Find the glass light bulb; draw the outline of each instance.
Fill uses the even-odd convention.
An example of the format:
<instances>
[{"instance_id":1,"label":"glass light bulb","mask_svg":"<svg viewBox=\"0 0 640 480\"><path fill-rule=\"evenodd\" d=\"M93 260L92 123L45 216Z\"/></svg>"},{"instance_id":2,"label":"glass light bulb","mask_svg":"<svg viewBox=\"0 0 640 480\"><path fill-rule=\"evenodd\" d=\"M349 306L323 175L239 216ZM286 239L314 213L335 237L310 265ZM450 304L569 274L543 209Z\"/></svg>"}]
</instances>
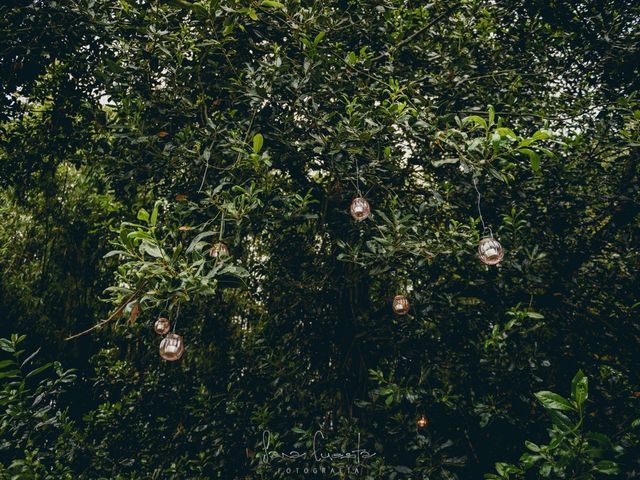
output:
<instances>
[{"instance_id":1,"label":"glass light bulb","mask_svg":"<svg viewBox=\"0 0 640 480\"><path fill-rule=\"evenodd\" d=\"M500 243L492 237L483 237L478 244L478 252L480 260L487 265L496 265L504 258L504 250Z\"/></svg>"},{"instance_id":2,"label":"glass light bulb","mask_svg":"<svg viewBox=\"0 0 640 480\"><path fill-rule=\"evenodd\" d=\"M351 203L350 210L351 216L357 221L361 221L369 217L371 212L370 204L365 198L361 197L355 197Z\"/></svg>"},{"instance_id":3,"label":"glass light bulb","mask_svg":"<svg viewBox=\"0 0 640 480\"><path fill-rule=\"evenodd\" d=\"M393 312L399 315L404 315L408 313L410 305L410 303L407 297L403 295L396 295L393 300L392 304Z\"/></svg>"},{"instance_id":4,"label":"glass light bulb","mask_svg":"<svg viewBox=\"0 0 640 480\"><path fill-rule=\"evenodd\" d=\"M209 251L209 255L214 258L221 257L229 256L230 252L228 247L225 243L221 242L219 242L212 245Z\"/></svg>"},{"instance_id":5,"label":"glass light bulb","mask_svg":"<svg viewBox=\"0 0 640 480\"><path fill-rule=\"evenodd\" d=\"M424 415L422 415L417 419L416 424L418 428L425 428L428 426L429 422L428 418Z\"/></svg>"},{"instance_id":6,"label":"glass light bulb","mask_svg":"<svg viewBox=\"0 0 640 480\"><path fill-rule=\"evenodd\" d=\"M160 335L164 335L169 332L170 328L170 322L168 318L163 317L159 317L155 322L154 325L154 332Z\"/></svg>"},{"instance_id":7,"label":"glass light bulb","mask_svg":"<svg viewBox=\"0 0 640 480\"><path fill-rule=\"evenodd\" d=\"M170 333L161 341L159 349L160 355L164 360L170 361L174 361L179 360L182 356L184 352L184 344L183 339L181 336L174 333Z\"/></svg>"}]
</instances>

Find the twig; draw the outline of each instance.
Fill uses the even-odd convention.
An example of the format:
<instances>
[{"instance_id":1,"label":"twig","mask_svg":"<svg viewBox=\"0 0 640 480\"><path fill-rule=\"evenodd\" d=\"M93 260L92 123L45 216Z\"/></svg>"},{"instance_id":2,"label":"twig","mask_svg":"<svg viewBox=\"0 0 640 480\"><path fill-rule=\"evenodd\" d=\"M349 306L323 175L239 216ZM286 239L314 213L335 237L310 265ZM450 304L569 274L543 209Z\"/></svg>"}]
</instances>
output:
<instances>
[{"instance_id":1,"label":"twig","mask_svg":"<svg viewBox=\"0 0 640 480\"><path fill-rule=\"evenodd\" d=\"M103 320L91 327L83 331L76 334L69 336L64 340L67 341L77 338L91 332L96 329L100 328L102 326L112 320L121 313L128 304L139 296L142 292L147 282L145 281L134 293L123 302L120 305L116 310L111 313L107 319Z\"/></svg>"},{"instance_id":2,"label":"twig","mask_svg":"<svg viewBox=\"0 0 640 480\"><path fill-rule=\"evenodd\" d=\"M394 47L394 51L409 43L418 36L420 35L437 23L445 17L449 15L456 9L460 6L460 3L456 3L451 6L444 12L440 15L435 18L425 26L416 31L408 37L401 41ZM390 55L390 51L382 53L377 56L372 58L371 61L374 62L381 59L386 56Z\"/></svg>"}]
</instances>

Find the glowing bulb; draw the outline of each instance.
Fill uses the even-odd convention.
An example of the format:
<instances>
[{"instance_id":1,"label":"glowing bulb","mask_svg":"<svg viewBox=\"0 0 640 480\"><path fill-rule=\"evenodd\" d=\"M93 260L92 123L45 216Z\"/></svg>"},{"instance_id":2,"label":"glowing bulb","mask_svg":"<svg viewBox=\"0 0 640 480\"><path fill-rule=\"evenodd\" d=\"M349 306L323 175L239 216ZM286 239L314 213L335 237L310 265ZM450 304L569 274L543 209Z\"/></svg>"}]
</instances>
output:
<instances>
[{"instance_id":1,"label":"glowing bulb","mask_svg":"<svg viewBox=\"0 0 640 480\"><path fill-rule=\"evenodd\" d=\"M422 415L417 419L416 424L416 426L419 428L425 428L428 426L429 422L428 418L424 415Z\"/></svg>"},{"instance_id":2,"label":"glowing bulb","mask_svg":"<svg viewBox=\"0 0 640 480\"><path fill-rule=\"evenodd\" d=\"M396 295L393 300L392 304L393 312L399 315L404 315L408 313L410 305L409 301L407 297L403 295Z\"/></svg>"}]
</instances>

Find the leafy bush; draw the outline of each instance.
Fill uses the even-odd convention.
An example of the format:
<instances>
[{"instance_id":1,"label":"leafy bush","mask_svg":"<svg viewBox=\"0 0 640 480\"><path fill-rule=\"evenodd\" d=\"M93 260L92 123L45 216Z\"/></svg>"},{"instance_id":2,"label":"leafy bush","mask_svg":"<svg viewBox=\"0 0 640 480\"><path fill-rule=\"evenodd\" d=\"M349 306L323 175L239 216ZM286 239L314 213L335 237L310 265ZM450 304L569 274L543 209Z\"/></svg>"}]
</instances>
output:
<instances>
[{"instance_id":1,"label":"leafy bush","mask_svg":"<svg viewBox=\"0 0 640 480\"><path fill-rule=\"evenodd\" d=\"M358 442L378 454L365 474L372 479L477 479L501 459L516 460L526 438L535 441L547 455L518 476L535 477L547 460L566 469L557 453L584 445L570 433L546 444L546 421L530 397L544 385L555 391L581 369L592 381L585 429L601 432L625 450L593 462L580 459L581 475L602 460L619 463L619 476L629 480L640 475L640 443L634 422L640 415L638 368L640 253L640 117L638 59L640 3L627 0L491 0L437 1L295 0L15 0L0 2L0 336L23 331L45 361L77 368L78 381L68 395L46 394L35 407L38 375L6 388L19 423L4 413L2 468L37 476L72 473L74 479L216 478L223 480L302 477L261 464L265 430L273 431L276 448L305 448L317 428L327 432L326 446L335 450ZM160 361L153 321L165 314L187 342L179 364ZM507 252L499 266L489 268L477 260L478 237L491 231ZM364 222L352 221L348 204L359 194L369 199L372 215ZM408 315L395 316L389 302L401 292L412 302ZM216 260L207 252L220 240L232 254ZM576 427L581 413L559 410ZM424 413L430 421L428 428L417 428L416 419ZM30 424L44 405L51 407L40 421ZM55 364L41 374L55 383Z\"/></svg>"},{"instance_id":2,"label":"leafy bush","mask_svg":"<svg viewBox=\"0 0 640 480\"><path fill-rule=\"evenodd\" d=\"M63 370L59 362L45 363L36 367L32 367L38 351L25 357L25 351L20 349L25 336L12 335L11 338L0 338L0 349L10 357L0 361L0 456L0 474L13 479L31 479L36 478L59 479L74 479L70 466L74 440L74 426L68 417L65 407L59 405L59 397L75 379L74 370Z\"/></svg>"},{"instance_id":3,"label":"leafy bush","mask_svg":"<svg viewBox=\"0 0 640 480\"><path fill-rule=\"evenodd\" d=\"M586 425L588 418L586 411L586 402L588 398L588 379L580 370L571 381L571 395L568 399L556 393L545 391L538 392L534 395L550 416L552 424L549 431L550 441L545 446L528 441L524 443L529 451L521 456L519 464L496 463L497 474L486 474L484 479L495 480L524 479L527 471L536 470L539 478L582 480L593 480L603 475L616 475L621 471L614 458L622 455L623 450L619 445L615 445L607 435L587 430Z\"/></svg>"}]
</instances>

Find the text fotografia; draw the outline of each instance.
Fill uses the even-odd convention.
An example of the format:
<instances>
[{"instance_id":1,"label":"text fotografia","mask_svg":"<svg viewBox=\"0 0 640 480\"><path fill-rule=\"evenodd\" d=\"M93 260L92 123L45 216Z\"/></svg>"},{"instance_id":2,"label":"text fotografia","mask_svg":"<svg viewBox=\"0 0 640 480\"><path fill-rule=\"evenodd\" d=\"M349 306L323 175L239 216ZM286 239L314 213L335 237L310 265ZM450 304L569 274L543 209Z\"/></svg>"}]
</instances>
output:
<instances>
[{"instance_id":1,"label":"text fotografia","mask_svg":"<svg viewBox=\"0 0 640 480\"><path fill-rule=\"evenodd\" d=\"M349 451L326 451L320 445L320 441L325 439L324 434L320 431L315 432L312 444L312 450L309 452L301 452L294 450L288 452L272 450L270 449L272 442L272 435L268 430L263 433L263 452L261 460L262 464L269 464L274 460L294 462L299 461L316 462L313 466L309 467L299 468L294 466L290 467L293 473L340 473L346 471L349 473L357 473L362 462L376 456L376 453L369 452L368 450L360 448L360 434L358 434L356 448Z\"/></svg>"},{"instance_id":2,"label":"text fotografia","mask_svg":"<svg viewBox=\"0 0 640 480\"><path fill-rule=\"evenodd\" d=\"M344 476L346 474L353 476L362 473L363 466L349 466L345 467L337 466L329 466L297 467L281 467L277 470L288 474L324 474Z\"/></svg>"}]
</instances>

